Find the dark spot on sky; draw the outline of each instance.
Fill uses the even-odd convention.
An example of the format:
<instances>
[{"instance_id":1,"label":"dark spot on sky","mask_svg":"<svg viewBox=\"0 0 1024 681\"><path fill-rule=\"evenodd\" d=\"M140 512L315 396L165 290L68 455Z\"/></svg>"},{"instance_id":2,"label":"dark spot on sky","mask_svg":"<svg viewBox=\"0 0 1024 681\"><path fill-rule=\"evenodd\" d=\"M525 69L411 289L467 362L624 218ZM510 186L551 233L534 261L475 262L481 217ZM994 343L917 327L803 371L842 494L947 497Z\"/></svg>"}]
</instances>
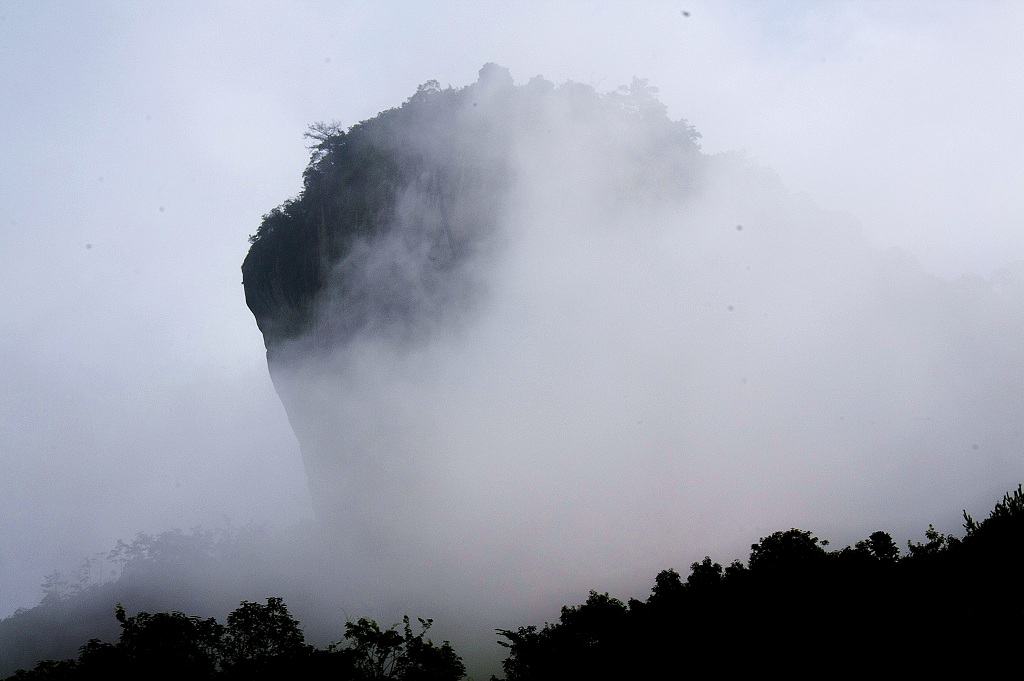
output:
<instances>
[{"instance_id":1,"label":"dark spot on sky","mask_svg":"<svg viewBox=\"0 0 1024 681\"><path fill-rule=\"evenodd\" d=\"M331 63L332 60L330 56L326 56L328 57L325 57L325 63Z\"/></svg>"},{"instance_id":2,"label":"dark spot on sky","mask_svg":"<svg viewBox=\"0 0 1024 681\"><path fill-rule=\"evenodd\" d=\"M163 206L159 206L159 212L161 213L165 212L165 207Z\"/></svg>"},{"instance_id":3,"label":"dark spot on sky","mask_svg":"<svg viewBox=\"0 0 1024 681\"><path fill-rule=\"evenodd\" d=\"M979 445L977 443L973 443L975 444L972 444L972 450L976 450L975 451L979 449Z\"/></svg>"},{"instance_id":4,"label":"dark spot on sky","mask_svg":"<svg viewBox=\"0 0 1024 681\"><path fill-rule=\"evenodd\" d=\"M751 268L748 264L748 266L746 266L746 270L751 270Z\"/></svg>"},{"instance_id":5,"label":"dark spot on sky","mask_svg":"<svg viewBox=\"0 0 1024 681\"><path fill-rule=\"evenodd\" d=\"M93 248L93 244L91 243L86 243L85 246L86 250L90 250Z\"/></svg>"},{"instance_id":6,"label":"dark spot on sky","mask_svg":"<svg viewBox=\"0 0 1024 681\"><path fill-rule=\"evenodd\" d=\"M740 224L735 226L737 231L741 231L743 230L743 226Z\"/></svg>"},{"instance_id":7,"label":"dark spot on sky","mask_svg":"<svg viewBox=\"0 0 1024 681\"><path fill-rule=\"evenodd\" d=\"M728 305L727 308L728 311L732 311L735 309L733 305Z\"/></svg>"},{"instance_id":8,"label":"dark spot on sky","mask_svg":"<svg viewBox=\"0 0 1024 681\"><path fill-rule=\"evenodd\" d=\"M748 381L747 377L742 377L741 379L741 383L745 385Z\"/></svg>"},{"instance_id":9,"label":"dark spot on sky","mask_svg":"<svg viewBox=\"0 0 1024 681\"><path fill-rule=\"evenodd\" d=\"M147 114L145 117L145 119L147 122L152 120L152 119L151 115Z\"/></svg>"},{"instance_id":10,"label":"dark spot on sky","mask_svg":"<svg viewBox=\"0 0 1024 681\"><path fill-rule=\"evenodd\" d=\"M476 107L478 106L477 102L473 102L473 106Z\"/></svg>"},{"instance_id":11,"label":"dark spot on sky","mask_svg":"<svg viewBox=\"0 0 1024 681\"><path fill-rule=\"evenodd\" d=\"M681 14L684 17L688 17L690 16L690 12L682 9Z\"/></svg>"}]
</instances>

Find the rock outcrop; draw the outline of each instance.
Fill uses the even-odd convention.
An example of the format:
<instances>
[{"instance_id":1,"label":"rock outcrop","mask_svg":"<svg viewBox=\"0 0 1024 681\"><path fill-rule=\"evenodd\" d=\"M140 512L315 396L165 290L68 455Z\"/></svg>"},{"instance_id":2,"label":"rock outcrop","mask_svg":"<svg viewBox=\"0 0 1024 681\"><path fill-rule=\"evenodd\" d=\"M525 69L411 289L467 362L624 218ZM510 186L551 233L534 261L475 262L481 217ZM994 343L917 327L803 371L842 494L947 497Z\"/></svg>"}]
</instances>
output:
<instances>
[{"instance_id":1,"label":"rock outcrop","mask_svg":"<svg viewBox=\"0 0 1024 681\"><path fill-rule=\"evenodd\" d=\"M315 125L308 134L315 144L301 194L265 215L242 267L247 303L263 333L270 357L287 342L315 339L322 351L347 343L360 334L404 334L469 294L466 282L454 283L465 264L494 232L510 179L509 159L512 121L494 114L494 109L508 107L516 94L507 71L490 64L482 69L479 82L466 88L441 90L435 81L423 85L405 104L345 130L335 125Z\"/></svg>"},{"instance_id":2,"label":"rock outcrop","mask_svg":"<svg viewBox=\"0 0 1024 681\"><path fill-rule=\"evenodd\" d=\"M879 500L868 513L884 514L885 499L921 495L938 485L957 484L984 500L1015 480L1006 463L1024 444L1019 405L1024 404L1024 318L1019 275L949 281L926 274L908 255L871 248L853 220L787 191L771 172L734 154L705 155L691 125L669 119L654 90L641 80L607 94L574 82L556 86L538 77L517 87L505 69L488 64L475 84L455 90L427 82L403 105L349 128L313 126L314 147L301 194L265 216L243 266L246 300L264 334L272 376L300 443L318 511L378 548L468 546L495 555L529 535L537 561L566 560L551 555L600 556L622 544L621 527L647 526L647 544L629 549L658 565L667 544L653 538L684 535L703 546L722 536L727 527L693 523L714 507L733 526L763 522L745 510L788 518L795 498L816 517L852 511L867 496ZM587 525L579 545L572 541L571 517Z\"/></svg>"}]
</instances>

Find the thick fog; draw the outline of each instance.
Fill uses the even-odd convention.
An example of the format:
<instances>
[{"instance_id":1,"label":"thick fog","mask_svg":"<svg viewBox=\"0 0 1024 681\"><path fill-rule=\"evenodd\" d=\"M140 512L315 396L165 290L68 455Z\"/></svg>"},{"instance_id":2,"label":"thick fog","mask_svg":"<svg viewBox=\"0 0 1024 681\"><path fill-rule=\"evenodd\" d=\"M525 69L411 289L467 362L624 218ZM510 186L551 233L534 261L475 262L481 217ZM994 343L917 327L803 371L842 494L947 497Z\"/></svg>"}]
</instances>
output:
<instances>
[{"instance_id":1,"label":"thick fog","mask_svg":"<svg viewBox=\"0 0 1024 681\"><path fill-rule=\"evenodd\" d=\"M994 497L1020 474L1023 328L1024 290L1019 267L992 281L929 275L907 253L870 246L856 220L789 191L772 172L731 155L701 159L684 142L651 149L663 120L629 115L583 95L537 98L530 122L511 125L512 187L493 233L485 222L460 270L434 270L436 233L422 227L435 202L410 188L387 234L360 243L337 267L338 277L323 297L314 329L271 354L271 371L302 448L323 531L318 546L334 546L349 575L367 575L367 587L409 604L442 597L463 622L481 620L479 631L488 632L510 617L542 619L592 589L643 597L657 571L712 555L723 561L746 557L751 543L779 528L811 527L842 547L882 527L902 538L919 537L930 521L955 530L962 507ZM483 74L453 119L484 119L483 130L515 113ZM398 308L401 318L351 330L338 318L377 319ZM459 148L463 158L485 157L490 149ZM553 87L531 80L523 92Z\"/></svg>"},{"instance_id":2,"label":"thick fog","mask_svg":"<svg viewBox=\"0 0 1024 681\"><path fill-rule=\"evenodd\" d=\"M7 294L0 306L0 575L0 616L39 602L43 577L143 531L259 521L296 539L268 571L288 575L287 594L318 593L347 614L434 616L439 633L484 646L492 627L540 622L593 589L644 598L657 570L712 556L721 562L743 557L761 535L795 525L843 546L884 528L903 546L931 524L958 533L961 508L979 516L1021 479L1024 294L1024 165L1020 160L1024 13L1018 4L700 3L302 4L22 4L0 7L0 118L6 138L0 161L0 282ZM749 159L710 164L697 192L662 201L623 200L601 191L616 159L572 138L518 146L516 183L496 234L466 273L481 291L467 309L410 344L369 337L346 346L309 373L285 371L274 378L332 415L307 424L337 451L347 513L317 528L299 446L269 375L260 333L245 306L238 267L262 215L298 191L308 155L301 135L312 121L359 122L402 103L430 78L457 87L472 83L486 61L506 66L519 86L538 74L559 85L571 79L609 92L639 76L657 88L670 118L695 125L704 153L741 152Z\"/></svg>"}]
</instances>

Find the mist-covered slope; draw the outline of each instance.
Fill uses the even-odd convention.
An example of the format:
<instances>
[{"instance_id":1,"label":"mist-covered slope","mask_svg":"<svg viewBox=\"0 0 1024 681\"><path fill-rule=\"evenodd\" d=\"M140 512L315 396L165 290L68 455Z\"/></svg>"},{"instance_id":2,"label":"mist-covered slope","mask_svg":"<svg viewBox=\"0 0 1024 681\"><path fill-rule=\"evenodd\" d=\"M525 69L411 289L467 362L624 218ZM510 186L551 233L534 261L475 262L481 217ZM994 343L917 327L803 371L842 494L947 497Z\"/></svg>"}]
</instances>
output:
<instances>
[{"instance_id":1,"label":"mist-covered slope","mask_svg":"<svg viewBox=\"0 0 1024 681\"><path fill-rule=\"evenodd\" d=\"M243 267L247 300L267 340L269 370L300 444L327 551L346 584L426 605L442 595L455 611L483 612L479 630L502 625L496 614L515 602L522 616L585 589L632 591L646 574L707 554L742 555L752 534L808 525L844 544L884 526L907 538L932 521L945 532L960 525L952 509L978 507L1024 477L1024 285L1020 267L990 278L940 279L901 252L876 250L863 238L856 220L787 190L771 171L736 154L705 155L692 126L672 119L643 80L607 93L574 82L556 86L538 77L516 86L505 70L489 64L476 84L452 90L427 83L403 105L348 129L315 126L313 155L301 195L266 216Z\"/></svg>"},{"instance_id":2,"label":"mist-covered slope","mask_svg":"<svg viewBox=\"0 0 1024 681\"><path fill-rule=\"evenodd\" d=\"M871 654L875 667L935 672L956 668L999 671L1017 662L1016 644L1022 632L1019 569L1024 543L1024 492L1019 485L978 522L964 510L964 536L944 535L929 525L924 542L908 542L905 551L883 530L840 550L806 530L779 530L751 545L749 558L721 565L708 557L691 564L686 582L674 568L659 572L648 597L620 599L592 590L583 605L561 607L559 617L542 626L505 623L498 630L460 631L461 641L503 637L502 667L508 681L577 678L675 677L685 668L720 666L724 640L731 648L729 668L756 671L819 671L823 663ZM408 626L383 627L330 609L331 588L315 593L299 589L296 601L328 641L345 640L316 650L303 643L303 631L280 597L266 596L267 604L244 603L221 624L181 613L182 608L214 613L230 590L220 580L236 573L231 585L237 597L254 588L287 589L288 579L269 568L284 547L257 532L173 532L119 544L109 557L121 566L119 579L101 584L72 585L50 576L50 593L42 605L0 621L0 677L20 667L12 679L72 679L147 674L174 669L187 678L277 678L286 672L300 679L330 675L348 679L462 678L466 669L447 641L440 648L422 637L432 622L420 619L424 631L414 637ZM489 654L471 646L472 678L487 678L497 666L494 645ZM147 603L176 611L125 617L125 612ZM289 572L292 577L313 562L305 551ZM246 563L261 565L261 570L239 580ZM474 621L481 613L462 611L455 622ZM793 649L814 652L811 656L779 654ZM962 646L965 632L972 632L971 646ZM257 644L238 646L239 636ZM306 574L298 582L318 584Z\"/></svg>"}]
</instances>

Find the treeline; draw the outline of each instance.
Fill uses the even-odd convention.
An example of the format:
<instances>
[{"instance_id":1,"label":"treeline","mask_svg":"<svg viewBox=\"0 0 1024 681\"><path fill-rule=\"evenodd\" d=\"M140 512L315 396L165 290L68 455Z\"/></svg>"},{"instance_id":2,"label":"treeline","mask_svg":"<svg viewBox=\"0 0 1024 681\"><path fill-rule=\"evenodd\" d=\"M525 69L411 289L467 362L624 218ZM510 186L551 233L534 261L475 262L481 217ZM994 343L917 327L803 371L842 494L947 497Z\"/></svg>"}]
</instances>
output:
<instances>
[{"instance_id":1,"label":"treeline","mask_svg":"<svg viewBox=\"0 0 1024 681\"><path fill-rule=\"evenodd\" d=\"M623 601L594 591L582 605L562 608L558 622L499 631L510 654L502 664L508 681L578 678L667 678L710 667L725 675L762 673L771 670L801 676L841 673L887 677L900 673L916 675L970 669L974 672L1017 669L1024 626L1024 493L1020 487L997 504L989 517L979 523L964 512L966 535L961 539L928 528L925 543L909 542L905 555L886 532L876 532L853 546L831 551L811 532L795 529L777 532L752 545L747 565L737 560L724 567L708 558L693 564L685 582L674 569L660 572L648 600Z\"/></svg>"},{"instance_id":2,"label":"treeline","mask_svg":"<svg viewBox=\"0 0 1024 681\"><path fill-rule=\"evenodd\" d=\"M280 598L268 598L266 603L246 602L228 615L224 626L212 617L204 619L175 612L127 614L119 604L114 611L122 631L116 645L92 639L81 647L78 659L40 661L31 671L20 670L8 679L39 681L55 681L103 678L247 679L322 678L357 681L374 679L456 681L466 675L463 663L447 641L438 646L425 636L433 621L419 619L419 632L415 633L407 616L402 625L382 630L375 621L364 618L346 624L343 640L319 649L305 643L303 631Z\"/></svg>"},{"instance_id":3,"label":"treeline","mask_svg":"<svg viewBox=\"0 0 1024 681\"><path fill-rule=\"evenodd\" d=\"M905 552L883 531L837 551L808 531L793 529L776 532L753 543L747 564L737 560L725 566L708 558L692 564L685 580L672 568L658 574L648 599L624 601L592 591L584 604L563 607L557 622L497 631L508 654L502 665L507 681L588 678L674 678L699 669L730 675L778 671L800 676L840 673L879 676L971 670L973 674L1015 668L1024 631L1024 489L1020 486L997 503L987 518L977 522L965 512L963 539L928 528L925 543L909 542ZM228 616L225 624L176 612L128 614L118 605L115 614L122 630L116 645L93 639L80 648L78 660L41 661L30 671L20 670L9 679L38 680L167 675L198 679L330 678L453 681L465 677L463 661L447 641L438 646L424 636L432 621L422 620L417 634L406 617L402 625L384 629L368 618L346 623L343 640L321 649L305 644L302 630L280 598L268 598L265 604L245 602Z\"/></svg>"},{"instance_id":4,"label":"treeline","mask_svg":"<svg viewBox=\"0 0 1024 681\"><path fill-rule=\"evenodd\" d=\"M121 628L113 616L115 603L123 603L129 611L163 612L171 609L208 616L223 616L244 600L255 600L270 595L283 595L293 610L310 611L300 592L281 588L283 572L290 566L275 557L283 552L281 538L266 528L254 525L236 527L229 525L217 528L195 528L140 535L128 541L119 541L111 551L95 554L73 570L55 571L45 577L42 602L33 607L20 609L0 621L0 679L41 659L60 659L76 655L82 643L92 638L117 641ZM343 620L334 628L314 622L306 631L307 636L321 643L340 635ZM290 527L291 536L303 534L304 526ZM258 569L245 569L241 566L258 566Z\"/></svg>"}]
</instances>

